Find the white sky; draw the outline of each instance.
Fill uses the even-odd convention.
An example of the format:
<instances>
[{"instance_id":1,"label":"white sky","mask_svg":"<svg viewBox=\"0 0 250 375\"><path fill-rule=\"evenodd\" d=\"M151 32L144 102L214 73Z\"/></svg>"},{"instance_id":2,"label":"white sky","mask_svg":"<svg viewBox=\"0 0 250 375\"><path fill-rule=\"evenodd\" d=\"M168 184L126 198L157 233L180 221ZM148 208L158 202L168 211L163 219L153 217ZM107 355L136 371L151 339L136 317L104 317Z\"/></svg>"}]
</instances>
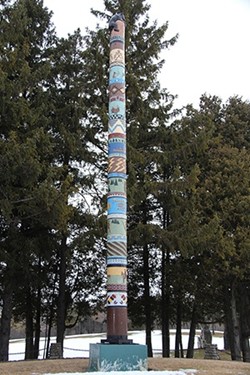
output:
<instances>
[{"instance_id":1,"label":"white sky","mask_svg":"<svg viewBox=\"0 0 250 375\"><path fill-rule=\"evenodd\" d=\"M176 104L180 106L191 102L197 107L201 95L205 93L220 96L225 102L231 95L238 95L246 100L250 100L250 0L150 0L146 2L152 5L149 14L152 21L157 19L160 26L164 21L169 21L169 28L165 38L169 39L179 32L179 38L176 44L163 54L166 62L159 79L163 88L167 88L170 93L178 96ZM59 36L66 36L80 26L83 33L86 27L94 28L98 20L90 14L90 7L99 10L104 10L103 0L44 0L44 5L54 12L53 21Z\"/></svg>"}]
</instances>

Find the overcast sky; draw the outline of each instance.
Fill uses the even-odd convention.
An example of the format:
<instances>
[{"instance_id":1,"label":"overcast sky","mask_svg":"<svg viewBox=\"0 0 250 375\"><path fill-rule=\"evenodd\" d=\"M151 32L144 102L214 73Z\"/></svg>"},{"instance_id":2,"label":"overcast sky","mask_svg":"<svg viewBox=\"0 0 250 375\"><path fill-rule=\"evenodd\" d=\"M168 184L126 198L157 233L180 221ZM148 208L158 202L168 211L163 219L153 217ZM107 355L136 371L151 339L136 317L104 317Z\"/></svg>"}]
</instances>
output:
<instances>
[{"instance_id":1,"label":"overcast sky","mask_svg":"<svg viewBox=\"0 0 250 375\"><path fill-rule=\"evenodd\" d=\"M166 61L160 77L161 85L169 90L171 94L178 95L177 105L184 105L191 102L197 107L201 94L205 93L220 96L225 102L231 95L238 95L245 99L250 101L250 0L149 0L146 2L152 5L149 13L151 21L158 20L159 25L166 21L170 22L166 38L170 38L178 32L179 36L178 42L163 55ZM54 12L53 21L59 36L66 36L80 26L83 33L86 27L94 28L98 20L90 14L90 8L104 10L103 0L44 0L44 5Z\"/></svg>"}]
</instances>

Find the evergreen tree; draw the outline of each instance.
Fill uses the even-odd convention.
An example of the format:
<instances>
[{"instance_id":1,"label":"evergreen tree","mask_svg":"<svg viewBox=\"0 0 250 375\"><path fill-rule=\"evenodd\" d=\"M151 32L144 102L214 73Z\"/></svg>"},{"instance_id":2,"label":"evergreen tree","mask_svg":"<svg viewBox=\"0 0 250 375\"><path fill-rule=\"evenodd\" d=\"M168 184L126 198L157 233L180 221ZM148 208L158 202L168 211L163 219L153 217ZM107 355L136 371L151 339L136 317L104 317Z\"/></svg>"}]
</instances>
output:
<instances>
[{"instance_id":1,"label":"evergreen tree","mask_svg":"<svg viewBox=\"0 0 250 375\"><path fill-rule=\"evenodd\" d=\"M199 111L188 108L187 116L181 120L181 129L190 129L197 124L197 129L202 135L202 128L207 135L203 140L207 139L202 153L199 152L198 138L197 134L192 138L185 137L186 149L190 154L190 143L192 147L192 155L188 159L199 166L199 176L194 190L191 197L194 203L191 217L187 210L182 219L182 229L188 233L188 237L182 237L186 244L179 243L183 252L188 247L189 256L194 252L195 258L199 253L203 255L209 277L210 283L207 287L213 287L218 293L218 299L224 302L224 313L230 336L232 359L240 359L241 355L240 333L238 329L239 325L237 318L238 285L243 280L248 278L248 258L245 254L248 248L248 217L246 209L248 198L247 187L249 183L249 163L247 137L249 125L247 119L247 114L249 110L249 104L236 98L231 98L224 106L218 98L202 96ZM246 139L241 135L246 134ZM219 308L215 304L214 309Z\"/></svg>"},{"instance_id":2,"label":"evergreen tree","mask_svg":"<svg viewBox=\"0 0 250 375\"><path fill-rule=\"evenodd\" d=\"M53 187L51 191L47 160L42 156L51 152L51 144L49 135L44 131L43 126L46 121L46 106L48 99L44 87L50 67L49 60L49 49L52 45L54 39L49 12L42 8L42 1L26 0L15 1L15 3L5 1L1 8L1 31L0 40L1 58L0 65L1 77L0 86L1 96L0 101L1 151L1 185L0 189L1 209L1 232L2 236L1 249L1 260L5 266L2 270L2 296L3 312L1 320L1 360L8 360L8 344L14 292L17 281L22 284L27 281L29 286L31 281L26 280L29 274L30 255L34 251L39 251L34 245L33 239L43 230L49 236L48 223L44 224L44 215L48 213L54 205L54 202L48 201L48 195L53 196Z\"/></svg>"},{"instance_id":3,"label":"evergreen tree","mask_svg":"<svg viewBox=\"0 0 250 375\"><path fill-rule=\"evenodd\" d=\"M2 289L2 297L7 296L2 317L2 329L7 334L2 336L3 359L7 360L7 349L10 326L12 296L16 305L15 314L16 318L26 320L26 359L37 357L42 314L47 309L46 313L50 328L57 319L57 339L63 346L63 338L65 330L68 309L78 308L78 316L85 299L88 289L90 295L102 280L101 272L97 285L83 283L82 277L71 277L72 269L79 268L80 259L89 259L91 251L86 245L79 252L79 242L75 238L85 232L86 242L81 239L81 243L89 243L91 236L87 233L90 227L95 238L100 237L93 228L98 226L89 209L89 203L83 197L93 195L96 169L92 167L96 162L95 154L90 150L91 135L87 133L89 123L86 104L89 100L84 91L85 82L84 67L83 41L79 31L65 39L57 40L50 19L51 15L43 5L43 1L33 0L22 0L2 5L1 30L1 44L2 58L0 64L1 75L0 90L2 94L0 99L1 139L0 147L2 157L1 172L1 231L4 238L1 255L4 263L8 259L8 267L2 268L2 279L8 287L8 294ZM94 268L89 262L83 261L81 271L86 280L91 280L90 274L97 281L96 274L98 262ZM23 281L13 295L10 289L17 277ZM26 304L20 305L18 299L24 293ZM78 289L78 302L72 303L72 297ZM85 292L79 293L80 285L85 287ZM21 254L20 270L15 259L19 259ZM93 308L95 304L92 299L89 307ZM13 283L6 279L8 274ZM100 251L100 247L96 246L96 252ZM5 317L7 328L4 328ZM8 311L7 318L4 310ZM94 200L98 203L99 197Z\"/></svg>"}]
</instances>

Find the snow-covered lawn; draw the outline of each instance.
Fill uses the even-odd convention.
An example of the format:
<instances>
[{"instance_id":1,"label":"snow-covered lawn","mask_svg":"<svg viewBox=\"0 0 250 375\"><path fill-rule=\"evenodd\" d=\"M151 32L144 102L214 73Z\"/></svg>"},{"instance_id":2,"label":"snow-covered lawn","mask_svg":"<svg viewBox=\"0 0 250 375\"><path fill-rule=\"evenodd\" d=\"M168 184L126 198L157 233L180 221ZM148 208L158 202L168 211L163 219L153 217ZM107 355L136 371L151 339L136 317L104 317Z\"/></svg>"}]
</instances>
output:
<instances>
[{"instance_id":1,"label":"snow-covered lawn","mask_svg":"<svg viewBox=\"0 0 250 375\"><path fill-rule=\"evenodd\" d=\"M101 339L106 338L106 333L101 334L90 334L67 336L64 341L64 358L89 358L89 345L92 343L100 343ZM25 343L25 339L19 339L15 340L11 340L9 350L9 361L24 360ZM177 371L150 371L150 375L196 375L197 370L193 369L181 369ZM155 355L159 354L160 356L162 346L161 341L161 331L155 330L152 334L152 344ZM128 338L133 340L134 343L145 344L145 331L133 331L129 333ZM218 349L223 349L223 336L222 332L216 332L211 343L217 344ZM40 344L40 352L39 359L43 359L46 345L46 340L41 337ZM183 348L186 349L188 342L188 330L183 330L182 333ZM126 371L126 375L147 375L148 371ZM170 347L173 351L175 343L175 331L171 329L170 342ZM196 331L195 342L195 348L198 348L198 339L200 335L200 331ZM101 372L96 372L86 373L85 371L84 375L104 375L107 373ZM111 371L108 375L120 375L125 372L119 372ZM55 337L53 337L50 342L52 343L56 342ZM66 375L70 373L57 373L57 375ZM83 373L74 373L74 375L83 375ZM46 375L56 375L47 373Z\"/></svg>"},{"instance_id":2,"label":"snow-covered lawn","mask_svg":"<svg viewBox=\"0 0 250 375\"><path fill-rule=\"evenodd\" d=\"M106 333L101 334L90 334L67 336L64 341L64 358L89 358L89 345L92 343L100 343L101 339L106 338ZM9 361L24 360L25 344L25 340L23 339L10 340L9 355ZM161 340L161 331L155 330L152 334L152 343L154 355L161 354L162 345ZM145 331L133 331L129 333L128 338L133 340L134 343L141 344L145 344ZM212 343L217 345L219 349L223 349L224 345L222 332L216 332L213 336ZM46 340L41 337L40 344L40 351L39 358L43 360L46 346ZM183 348L186 349L188 342L188 330L183 330L182 332ZM170 347L173 351L175 344L175 330L170 330ZM198 348L198 338L201 332L197 329L195 339L195 348ZM55 343L56 341L54 336L50 343ZM161 375L158 371L156 375ZM153 375L153 372L149 373Z\"/></svg>"}]
</instances>

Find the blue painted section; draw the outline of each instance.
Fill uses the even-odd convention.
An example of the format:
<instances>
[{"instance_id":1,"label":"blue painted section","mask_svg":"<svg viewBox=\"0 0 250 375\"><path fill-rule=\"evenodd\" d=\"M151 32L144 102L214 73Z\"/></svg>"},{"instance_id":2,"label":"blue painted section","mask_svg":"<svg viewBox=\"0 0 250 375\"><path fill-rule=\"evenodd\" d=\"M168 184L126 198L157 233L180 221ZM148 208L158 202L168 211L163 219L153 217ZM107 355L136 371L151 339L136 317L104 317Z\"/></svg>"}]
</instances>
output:
<instances>
[{"instance_id":1,"label":"blue painted section","mask_svg":"<svg viewBox=\"0 0 250 375\"><path fill-rule=\"evenodd\" d=\"M108 174L108 178L122 178L127 179L128 175L124 173L114 172Z\"/></svg>"},{"instance_id":2,"label":"blue painted section","mask_svg":"<svg viewBox=\"0 0 250 375\"><path fill-rule=\"evenodd\" d=\"M108 153L109 157L112 156L116 155L117 156L122 156L126 157L126 145L124 141L118 141L110 140L108 144Z\"/></svg>"},{"instance_id":3,"label":"blue painted section","mask_svg":"<svg viewBox=\"0 0 250 375\"><path fill-rule=\"evenodd\" d=\"M124 43L124 38L123 37L119 35L114 35L116 36L111 36L110 41L110 43L116 42L116 41Z\"/></svg>"},{"instance_id":4,"label":"blue painted section","mask_svg":"<svg viewBox=\"0 0 250 375\"><path fill-rule=\"evenodd\" d=\"M110 242L120 242L127 243L127 236L117 235L113 235L113 234L111 235L107 235L107 241Z\"/></svg>"},{"instance_id":5,"label":"blue painted section","mask_svg":"<svg viewBox=\"0 0 250 375\"><path fill-rule=\"evenodd\" d=\"M127 266L127 257L119 256L108 256L107 259L107 266L111 265L112 266L116 266L116 267L120 265L121 266Z\"/></svg>"},{"instance_id":6,"label":"blue painted section","mask_svg":"<svg viewBox=\"0 0 250 375\"><path fill-rule=\"evenodd\" d=\"M117 197L111 196L113 197L108 197L107 202L108 200L108 215L117 214L126 214L127 208L127 202L126 198L121 197Z\"/></svg>"},{"instance_id":7,"label":"blue painted section","mask_svg":"<svg viewBox=\"0 0 250 375\"><path fill-rule=\"evenodd\" d=\"M109 75L109 84L111 85L117 83L125 84L125 68L122 66L118 66L116 65L111 67Z\"/></svg>"},{"instance_id":8,"label":"blue painted section","mask_svg":"<svg viewBox=\"0 0 250 375\"><path fill-rule=\"evenodd\" d=\"M119 83L122 84L126 83L125 82L123 78L115 78L111 80L108 82L111 84Z\"/></svg>"}]
</instances>

